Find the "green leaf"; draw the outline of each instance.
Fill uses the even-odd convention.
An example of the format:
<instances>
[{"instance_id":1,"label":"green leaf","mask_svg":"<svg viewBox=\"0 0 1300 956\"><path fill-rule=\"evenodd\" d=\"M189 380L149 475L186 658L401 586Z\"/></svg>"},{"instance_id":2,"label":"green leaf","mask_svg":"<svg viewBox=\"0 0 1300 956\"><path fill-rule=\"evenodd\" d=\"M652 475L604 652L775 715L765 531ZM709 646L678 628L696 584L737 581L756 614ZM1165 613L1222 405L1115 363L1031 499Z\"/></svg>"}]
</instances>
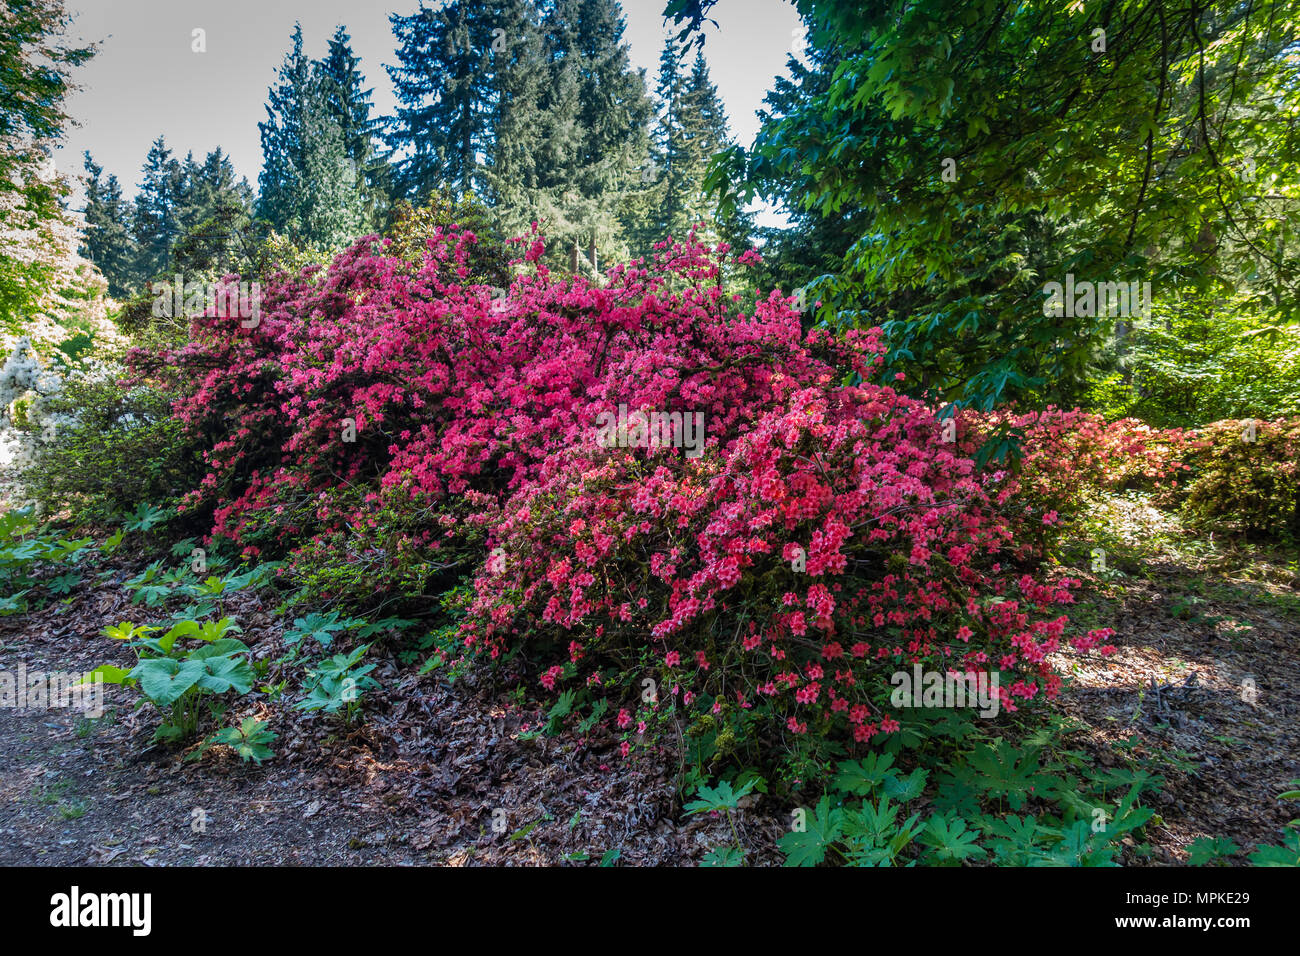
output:
<instances>
[{"instance_id":1,"label":"green leaf","mask_svg":"<svg viewBox=\"0 0 1300 956\"><path fill-rule=\"evenodd\" d=\"M981 831L968 830L966 821L959 817L934 816L927 821L925 830L918 839L920 843L931 848L930 858L941 865L956 865L966 860L984 856L987 852L976 843Z\"/></svg>"},{"instance_id":2,"label":"green leaf","mask_svg":"<svg viewBox=\"0 0 1300 956\"><path fill-rule=\"evenodd\" d=\"M169 658L154 658L140 662L128 675L139 681L142 692L159 707L167 707L174 703L204 677L205 673L203 661L179 661Z\"/></svg>"},{"instance_id":3,"label":"green leaf","mask_svg":"<svg viewBox=\"0 0 1300 956\"><path fill-rule=\"evenodd\" d=\"M839 836L844 814L840 807L832 807L830 797L824 796L810 814L806 810L804 816L805 828L802 832L793 830L779 839L778 845L786 857L784 866L809 867L818 865L825 859L827 851Z\"/></svg>"},{"instance_id":4,"label":"green leaf","mask_svg":"<svg viewBox=\"0 0 1300 956\"><path fill-rule=\"evenodd\" d=\"M725 846L711 851L703 858L700 865L704 867L737 867L744 865L745 853L743 849L732 846Z\"/></svg>"},{"instance_id":5,"label":"green leaf","mask_svg":"<svg viewBox=\"0 0 1300 956\"><path fill-rule=\"evenodd\" d=\"M1248 859L1252 865L1263 867L1293 867L1300 866L1300 831L1292 830L1280 846L1272 846L1258 845L1256 851L1249 855Z\"/></svg>"},{"instance_id":6,"label":"green leaf","mask_svg":"<svg viewBox=\"0 0 1300 956\"><path fill-rule=\"evenodd\" d=\"M205 672L198 682L199 687L214 693L223 693L232 689L241 694L248 693L252 686L254 674L247 660L241 657L218 656L205 659L200 663Z\"/></svg>"},{"instance_id":7,"label":"green leaf","mask_svg":"<svg viewBox=\"0 0 1300 956\"><path fill-rule=\"evenodd\" d=\"M1188 847L1188 866L1203 866L1218 859L1240 852L1240 847L1230 838L1220 837L1210 838L1202 837L1192 842Z\"/></svg>"}]
</instances>

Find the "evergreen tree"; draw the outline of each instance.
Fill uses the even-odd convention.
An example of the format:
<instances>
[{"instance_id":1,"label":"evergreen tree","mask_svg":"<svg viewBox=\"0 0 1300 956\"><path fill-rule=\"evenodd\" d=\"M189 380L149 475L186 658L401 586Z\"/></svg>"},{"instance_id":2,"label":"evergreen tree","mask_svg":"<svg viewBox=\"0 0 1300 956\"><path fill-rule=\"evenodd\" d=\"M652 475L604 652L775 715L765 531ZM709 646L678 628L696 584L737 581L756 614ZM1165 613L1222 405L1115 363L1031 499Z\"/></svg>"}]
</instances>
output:
<instances>
[{"instance_id":1,"label":"evergreen tree","mask_svg":"<svg viewBox=\"0 0 1300 956\"><path fill-rule=\"evenodd\" d=\"M312 77L310 63L303 49L301 25L296 23L291 38L291 48L280 69L277 84L270 89L266 106L267 120L258 124L263 155L263 166L259 178L258 215L276 229L283 230L299 202L298 198L305 187L300 176L305 164L305 134L304 130Z\"/></svg>"},{"instance_id":2,"label":"evergreen tree","mask_svg":"<svg viewBox=\"0 0 1300 956\"><path fill-rule=\"evenodd\" d=\"M184 185L184 170L165 144L164 137L160 136L152 144L143 167L143 177L135 197L131 231L135 246L134 277L139 282L147 282L164 274L167 270L171 248L181 234L179 207Z\"/></svg>"},{"instance_id":3,"label":"evergreen tree","mask_svg":"<svg viewBox=\"0 0 1300 956\"><path fill-rule=\"evenodd\" d=\"M671 236L681 239L687 227L687 197L688 193L687 172L684 162L686 153L685 128L682 118L686 88L681 69L683 51L675 37L669 35L661 52L658 77L655 92L659 107L653 138L654 147L651 154L657 186L653 191L655 215L648 221L655 241Z\"/></svg>"},{"instance_id":4,"label":"evergreen tree","mask_svg":"<svg viewBox=\"0 0 1300 956\"><path fill-rule=\"evenodd\" d=\"M209 152L201 165L188 155L184 164L184 189L178 206L183 233L172 251L173 268L188 273L201 273L215 278L228 272L243 272L248 266L245 243L251 238L248 234L252 216L253 192L245 179L237 179L231 160L219 149Z\"/></svg>"},{"instance_id":5,"label":"evergreen tree","mask_svg":"<svg viewBox=\"0 0 1300 956\"><path fill-rule=\"evenodd\" d=\"M278 84L269 90L266 121L259 124L264 158L257 215L296 243L327 249L336 248L365 233L372 224L371 201L365 190L365 157L366 119L353 111L359 78L350 92L339 84L338 77L348 75L344 67L350 56L345 44L333 51L333 61L313 62L304 54L300 24L294 26L291 48L280 70Z\"/></svg>"},{"instance_id":6,"label":"evergreen tree","mask_svg":"<svg viewBox=\"0 0 1300 956\"><path fill-rule=\"evenodd\" d=\"M497 5L453 1L437 11L423 7L411 16L389 15L398 44L398 66L387 66L399 106L387 139L397 159L395 193L418 204L442 188L459 198L485 194L482 170L492 147L494 108L492 58L493 30L510 30L495 15Z\"/></svg>"},{"instance_id":7,"label":"evergreen tree","mask_svg":"<svg viewBox=\"0 0 1300 956\"><path fill-rule=\"evenodd\" d=\"M649 246L670 236L681 241L697 223L706 223L705 239L725 238L734 245L747 245L751 224L745 213L733 212L722 218L716 212L717 204L705 186L713 157L730 146L726 115L702 52L698 51L688 73L684 71L684 49L676 36L668 36L661 54L656 93L660 110L653 131L651 157L654 182L636 211L644 220L638 232L642 252L648 251Z\"/></svg>"},{"instance_id":8,"label":"evergreen tree","mask_svg":"<svg viewBox=\"0 0 1300 956\"><path fill-rule=\"evenodd\" d=\"M103 168L94 162L87 150L84 154L84 165L87 175L86 183L85 234L79 253L97 266L107 281L109 294L115 298L126 298L134 282L133 270L134 250L129 228L129 207L123 196L121 185L114 174L103 180Z\"/></svg>"},{"instance_id":9,"label":"evergreen tree","mask_svg":"<svg viewBox=\"0 0 1300 956\"><path fill-rule=\"evenodd\" d=\"M547 120L541 150L544 158L541 201L549 203L547 233L566 249L578 244L592 261L601 249L605 258L626 256L629 250L626 208L629 198L641 188L640 177L648 146L646 127L653 112L642 74L632 68L623 36L625 24L615 0L559 0L547 12L543 25L550 79L539 108Z\"/></svg>"},{"instance_id":10,"label":"evergreen tree","mask_svg":"<svg viewBox=\"0 0 1300 956\"><path fill-rule=\"evenodd\" d=\"M382 195L387 192L387 168L374 147L379 124L371 115L373 90L365 88L365 79L359 67L360 60L352 51L350 39L345 27L339 26L329 41L328 51L319 68L326 110L342 134L345 155L359 170L366 202L373 214L377 209Z\"/></svg>"},{"instance_id":11,"label":"evergreen tree","mask_svg":"<svg viewBox=\"0 0 1300 956\"><path fill-rule=\"evenodd\" d=\"M491 61L490 91L491 101L490 128L491 142L484 158L483 180L486 200L499 208L519 208L528 204L528 196L541 187L548 171L542 159L542 143L545 137L548 117L543 102L549 82L541 34L534 4L528 0L506 0L495 5L499 27L495 27L490 45Z\"/></svg>"},{"instance_id":12,"label":"evergreen tree","mask_svg":"<svg viewBox=\"0 0 1300 956\"><path fill-rule=\"evenodd\" d=\"M362 171L348 155L342 131L321 111L313 109L308 115L308 142L300 177L304 187L286 224L286 233L299 243L325 249L338 249L369 231L371 224Z\"/></svg>"}]
</instances>

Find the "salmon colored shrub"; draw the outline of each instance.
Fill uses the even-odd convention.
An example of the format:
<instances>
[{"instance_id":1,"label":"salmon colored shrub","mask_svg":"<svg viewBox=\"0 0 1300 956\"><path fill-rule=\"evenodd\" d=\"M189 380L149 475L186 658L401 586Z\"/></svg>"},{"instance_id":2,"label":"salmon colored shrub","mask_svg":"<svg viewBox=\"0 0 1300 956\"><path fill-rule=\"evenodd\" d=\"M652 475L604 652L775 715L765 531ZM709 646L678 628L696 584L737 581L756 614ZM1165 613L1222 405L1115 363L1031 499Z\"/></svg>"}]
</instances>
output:
<instances>
[{"instance_id":1,"label":"salmon colored shrub","mask_svg":"<svg viewBox=\"0 0 1300 956\"><path fill-rule=\"evenodd\" d=\"M658 689L652 711L667 703L713 726L733 718L759 739L791 741L808 734L856 747L899 728L899 711L891 705L890 674L919 665L942 672L1000 674L1000 707L1009 711L1059 690L1060 680L1047 664L1047 655L1070 645L1083 652L1101 644L1110 632L1074 633L1063 611L1077 580L1047 581L1018 569L1014 514L1020 485L1006 470L976 471L973 462L940 439L932 410L883 386L840 387L827 383L795 392L764 415L739 440L694 462L668 449L649 456L589 444L559 454L543 480L513 496L491 540L506 560L484 569L462 631L469 647L494 657L517 649L536 664L540 684L551 690L586 688L624 698L620 725L631 724L644 681Z\"/></svg>"}]
</instances>

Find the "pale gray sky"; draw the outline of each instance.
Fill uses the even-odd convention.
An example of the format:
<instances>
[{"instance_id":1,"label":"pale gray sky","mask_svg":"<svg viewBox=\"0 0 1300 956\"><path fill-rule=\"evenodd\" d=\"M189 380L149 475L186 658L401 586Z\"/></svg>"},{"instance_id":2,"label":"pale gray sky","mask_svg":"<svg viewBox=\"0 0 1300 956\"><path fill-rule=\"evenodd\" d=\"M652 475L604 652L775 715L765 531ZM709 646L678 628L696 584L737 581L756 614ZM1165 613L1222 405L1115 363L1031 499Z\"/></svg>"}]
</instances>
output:
<instances>
[{"instance_id":1,"label":"pale gray sky","mask_svg":"<svg viewBox=\"0 0 1300 956\"><path fill-rule=\"evenodd\" d=\"M149 144L161 133L176 155L192 150L198 158L219 146L230 155L236 170L255 186L262 159L257 123L265 118L267 91L286 52L294 21L301 21L307 55L321 57L337 23L348 27L378 114L389 114L396 108L384 63L393 63L395 44L387 17L389 12L409 13L418 7L416 0L196 0L69 0L68 9L76 15L73 31L85 40L102 41L99 54L73 77L84 88L70 96L67 109L79 125L67 131L55 161L62 171L79 174L85 149L133 195ZM783 72L800 21L790 0L720 0L713 14L720 28L708 27L707 60L726 107L734 137L748 146L758 126L754 114L776 75ZM664 35L662 13L666 0L625 0L626 34L634 65L645 68L652 87ZM206 30L206 53L192 52L192 30Z\"/></svg>"}]
</instances>

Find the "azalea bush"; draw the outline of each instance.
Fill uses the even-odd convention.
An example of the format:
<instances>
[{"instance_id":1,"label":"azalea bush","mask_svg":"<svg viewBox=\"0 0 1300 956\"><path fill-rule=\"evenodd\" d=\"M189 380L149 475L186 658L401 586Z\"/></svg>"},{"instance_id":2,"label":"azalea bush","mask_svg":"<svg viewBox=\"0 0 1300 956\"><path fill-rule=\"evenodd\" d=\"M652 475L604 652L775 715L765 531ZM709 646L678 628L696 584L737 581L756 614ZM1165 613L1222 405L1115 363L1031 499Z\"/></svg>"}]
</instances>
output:
<instances>
[{"instance_id":1,"label":"azalea bush","mask_svg":"<svg viewBox=\"0 0 1300 956\"><path fill-rule=\"evenodd\" d=\"M899 711L890 705L890 675L918 664L941 672L999 672L1001 709L1058 693L1061 681L1046 664L1047 655L1070 645L1083 652L1103 644L1110 631L1073 632L1061 607L1072 602L1073 579L1046 581L1026 572L1034 555L1015 539L1021 479L1003 469L981 471L940 439L932 410L881 385L823 385L797 390L735 440L693 461L671 450L649 455L590 446L558 454L544 478L513 497L491 540L506 559L475 580L478 596L461 628L468 646L494 657L521 649L549 690L575 686L624 701L616 723L642 731L665 708L686 712L691 728L713 742L743 740L799 748L800 738L859 746L899 728ZM640 692L648 679L657 692L649 700L627 694L626 684Z\"/></svg>"},{"instance_id":2,"label":"azalea bush","mask_svg":"<svg viewBox=\"0 0 1300 956\"><path fill-rule=\"evenodd\" d=\"M603 287L578 279L553 279L543 263L541 239L522 242L511 289L475 283L471 267L478 238L471 231L437 229L421 266L388 252L393 240L365 239L337 258L329 270L273 275L263 286L260 324L246 330L236 320L206 315L196 320L192 340L180 349L135 355L141 377L174 390L176 415L195 439L206 443L207 472L182 507L211 517L211 533L236 541L250 554L293 551L320 535L377 525L374 510L395 503L422 515L412 544L435 563L462 520L439 509L451 498L470 507L484 525L507 495L538 478L550 455L585 441L597 415L624 403L633 408L684 409L702 414L708 442L728 441L776 398L853 368L853 347L823 334L805 341L787 301L776 293L748 314L735 314L720 282L719 263L728 250L676 245L663 251L653 269L633 265L615 270Z\"/></svg>"},{"instance_id":3,"label":"azalea bush","mask_svg":"<svg viewBox=\"0 0 1300 956\"><path fill-rule=\"evenodd\" d=\"M1190 467L1181 460L1190 437L1181 429L1155 429L1133 418L1110 422L1096 413L1050 406L1045 409L1021 412L1012 407L985 414L967 410L959 412L949 430L962 453L978 460L1002 442L1013 453L1017 504L1008 510L1008 518L1017 524L1017 540L1024 546L1035 545L1041 554L1058 538L1066 521L1082 512L1086 498L1097 491L1136 488L1165 491L1175 489Z\"/></svg>"},{"instance_id":4,"label":"azalea bush","mask_svg":"<svg viewBox=\"0 0 1300 956\"><path fill-rule=\"evenodd\" d=\"M888 675L917 664L943 672L1000 674L999 708L1011 712L1060 690L1046 657L1068 645L1085 652L1103 645L1109 632L1073 630L1064 612L1077 581L1042 577L1036 569L1083 485L1104 479L1145 450L1142 440L1082 413L1057 410L992 418L967 412L951 435L931 408L878 380L885 345L878 330L804 329L794 300L777 291L746 304L726 291L726 277L758 260L694 242L661 244L653 260L617 266L600 282L551 274L538 235L512 241L508 290L473 230L436 224L422 258L411 255L410 239L366 237L325 267L278 273L263 280L260 323L200 315L183 347L134 355L139 380L172 390L175 416L204 453L205 473L180 509L250 557L275 555L316 602L399 604L394 614L438 613L460 580L473 583L468 601L456 600L460 641L469 655L501 660L571 705L579 692L630 738L654 739L654 727L684 715L689 736L720 754L744 741L780 751L859 749L900 727ZM979 453L999 433L1017 438L1022 456L1000 463ZM681 432L657 431L657 415L676 416Z\"/></svg>"}]
</instances>

